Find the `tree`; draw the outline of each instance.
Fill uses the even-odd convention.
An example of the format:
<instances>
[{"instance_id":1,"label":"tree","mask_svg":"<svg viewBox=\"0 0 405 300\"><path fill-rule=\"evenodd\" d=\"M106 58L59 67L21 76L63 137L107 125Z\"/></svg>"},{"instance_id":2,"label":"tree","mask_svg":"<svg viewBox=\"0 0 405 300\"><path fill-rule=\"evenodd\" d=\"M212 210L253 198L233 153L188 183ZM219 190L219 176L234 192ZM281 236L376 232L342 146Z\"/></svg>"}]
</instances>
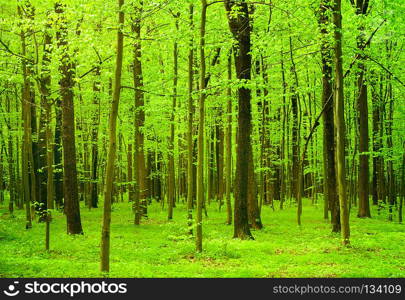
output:
<instances>
[{"instance_id":1,"label":"tree","mask_svg":"<svg viewBox=\"0 0 405 300\"><path fill-rule=\"evenodd\" d=\"M187 216L190 233L192 233L192 222L193 196L194 177L193 174L193 161L194 163L193 154L193 117L194 113L193 94L194 72L193 68L194 62L194 58L193 39L191 36L189 44L188 67L188 95L187 118L187 208L188 212ZM194 23L193 19L194 9L194 5L190 3L189 10L189 14L190 28L194 30Z\"/></svg>"},{"instance_id":2,"label":"tree","mask_svg":"<svg viewBox=\"0 0 405 300\"><path fill-rule=\"evenodd\" d=\"M144 105L143 80L142 64L141 27L142 10L143 2L141 1L135 5L135 15L131 25L132 31L135 35L134 49L133 56L134 54L133 67L133 77L135 96L135 108L134 131L134 158L135 180L136 182L134 208L135 214L135 225L139 225L142 214L146 216L147 210L146 197L147 197L146 174L145 166L144 143L144 136L142 129L145 120Z\"/></svg>"},{"instance_id":3,"label":"tree","mask_svg":"<svg viewBox=\"0 0 405 300\"><path fill-rule=\"evenodd\" d=\"M226 177L225 175L226 181L226 197L225 195L226 200L227 216L226 224L231 226L232 222L232 208L231 199L232 177L232 91L231 87L232 73L232 54L231 51L228 55L227 72L228 85L227 92L227 123L225 135L226 137L226 150L225 148L226 156L225 167Z\"/></svg>"},{"instance_id":4,"label":"tree","mask_svg":"<svg viewBox=\"0 0 405 300\"><path fill-rule=\"evenodd\" d=\"M62 125L63 163L63 188L64 194L65 212L67 219L67 234L83 234L80 215L78 192L76 157L75 129L74 108L74 96L73 92L74 82L74 66L70 58L67 37L67 24L64 10L65 6L58 2L55 5L55 12L58 16L57 27L57 36L58 47L62 53L61 62L59 69L61 74L61 78L59 83L60 87L60 92L62 99Z\"/></svg>"},{"instance_id":5,"label":"tree","mask_svg":"<svg viewBox=\"0 0 405 300\"><path fill-rule=\"evenodd\" d=\"M335 156L335 130L333 120L334 113L333 111L334 101L332 81L332 60L330 48L328 43L330 31L330 19L329 14L331 10L331 6L329 0L321 1L319 13L319 25L322 36L321 52L322 60L322 105L326 107L323 116L323 159L324 181L324 195L325 199L324 218L327 219L329 209L331 213L332 232L340 232L340 220L339 203L336 183Z\"/></svg>"},{"instance_id":6,"label":"tree","mask_svg":"<svg viewBox=\"0 0 405 300\"><path fill-rule=\"evenodd\" d=\"M114 170L116 151L116 129L117 125L116 122L118 114L121 86L122 67L123 57L123 36L124 14L123 10L124 0L118 0L118 25L119 27L117 33L117 49L115 69L115 75L113 91L113 97L111 105L111 111L109 119L109 124L108 128L109 132L109 142L108 147L106 175L104 198L104 202L103 221L101 239L101 271L109 272L110 266L110 262L109 258L110 254L110 234L111 212L112 195L113 189Z\"/></svg>"},{"instance_id":7,"label":"tree","mask_svg":"<svg viewBox=\"0 0 405 300\"><path fill-rule=\"evenodd\" d=\"M335 68L334 91L334 124L336 128L336 174L338 189L338 195L340 206L340 213L342 237L344 245L348 245L350 241L349 212L347 199L345 171L345 130L344 107L343 73L342 48L342 25L341 4L341 0L334 0L333 11L334 37L334 58Z\"/></svg>"},{"instance_id":8,"label":"tree","mask_svg":"<svg viewBox=\"0 0 405 300\"><path fill-rule=\"evenodd\" d=\"M199 113L198 135L197 146L198 150L197 165L197 176L196 180L197 186L197 201L196 224L196 252L202 252L202 213L204 198L203 172L204 160L204 128L205 124L204 119L205 118L206 78L205 45L206 22L207 6L206 0L201 0L202 7L201 8L200 41L199 49L201 62L200 69L200 84Z\"/></svg>"},{"instance_id":9,"label":"tree","mask_svg":"<svg viewBox=\"0 0 405 300\"><path fill-rule=\"evenodd\" d=\"M359 70L357 74L357 102L359 133L359 163L358 180L359 186L358 191L359 195L359 204L358 217L371 217L369 202L369 140L368 117L368 103L366 75L366 68L364 62L365 58L363 53L365 46L365 42L364 25L359 26L360 33L357 38L358 56L358 68ZM369 3L369 0L356 0L356 4L353 0L351 0L352 5L356 8L356 15L363 16L367 15Z\"/></svg>"},{"instance_id":10,"label":"tree","mask_svg":"<svg viewBox=\"0 0 405 300\"><path fill-rule=\"evenodd\" d=\"M253 238L249 228L248 216L249 166L250 145L251 121L251 92L248 87L242 86L238 88L238 121L237 144L236 174L235 185L236 189L235 194L234 223L234 238L249 239ZM248 84L251 78L251 72L252 64L250 51L251 51L250 37L251 29L248 5L245 1L236 2L227 0L225 3L225 8L227 12L228 22L231 32L236 41L236 46L234 50L235 67L237 78L244 84Z\"/></svg>"}]
</instances>

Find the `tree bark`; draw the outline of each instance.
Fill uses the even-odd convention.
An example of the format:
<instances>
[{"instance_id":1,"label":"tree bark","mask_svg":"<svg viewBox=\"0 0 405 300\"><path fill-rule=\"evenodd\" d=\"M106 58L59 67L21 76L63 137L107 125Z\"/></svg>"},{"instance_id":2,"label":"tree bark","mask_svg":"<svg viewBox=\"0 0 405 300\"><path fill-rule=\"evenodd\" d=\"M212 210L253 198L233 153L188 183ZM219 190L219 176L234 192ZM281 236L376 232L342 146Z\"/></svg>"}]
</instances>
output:
<instances>
[{"instance_id":1,"label":"tree bark","mask_svg":"<svg viewBox=\"0 0 405 300\"><path fill-rule=\"evenodd\" d=\"M343 73L342 46L342 25L341 4L341 0L334 0L333 15L333 23L335 27L334 34L335 43L334 50L335 76L334 105L335 105L334 116L334 122L336 129L336 139L337 143L336 148L336 174L338 189L338 194L340 206L340 210L341 228L343 244L348 245L350 241L349 213L347 199L345 171L345 130L344 107Z\"/></svg>"},{"instance_id":2,"label":"tree bark","mask_svg":"<svg viewBox=\"0 0 405 300\"><path fill-rule=\"evenodd\" d=\"M118 0L118 22L119 28L117 34L117 50L115 70L115 78L113 92L113 96L109 121L109 142L107 158L106 179L105 184L104 203L103 222L101 240L101 271L109 272L110 266L109 262L110 248L110 234L111 212L111 201L113 189L114 168L116 152L116 122L118 114L118 110L120 97L123 54L123 36L124 14L122 7L124 4L124 0Z\"/></svg>"},{"instance_id":3,"label":"tree bark","mask_svg":"<svg viewBox=\"0 0 405 300\"><path fill-rule=\"evenodd\" d=\"M232 116L232 90L231 86L232 74L232 52L230 52L228 56L227 72L228 77L227 98L227 122L225 136L226 146L225 150L226 154L225 159L225 168L226 176L225 174L226 190L226 201L227 215L226 224L231 226L232 222L232 208L231 199L232 177Z\"/></svg>"},{"instance_id":4,"label":"tree bark","mask_svg":"<svg viewBox=\"0 0 405 300\"><path fill-rule=\"evenodd\" d=\"M197 148L197 174L196 179L197 201L196 226L196 252L202 252L202 212L204 200L204 179L203 175L204 157L204 133L205 119L206 77L205 45L206 22L207 6L207 0L201 0L202 7L201 12L200 39L200 45L199 47L201 64L200 67L200 83L199 90L200 88L199 109L199 116Z\"/></svg>"},{"instance_id":5,"label":"tree bark","mask_svg":"<svg viewBox=\"0 0 405 300\"><path fill-rule=\"evenodd\" d=\"M142 64L141 59L142 55L141 38L141 27L142 7L143 3L141 0L135 8L135 17L132 21L132 30L135 35L133 69L133 79L135 91L135 118L134 122L135 126L134 135L135 133L134 152L135 177L138 191L136 192L139 196L135 198L135 225L139 225L140 221L142 215L147 216L147 205L146 200L147 196L146 173L144 149L144 135L142 130L144 125L145 118L144 107L143 80Z\"/></svg>"},{"instance_id":6,"label":"tree bark","mask_svg":"<svg viewBox=\"0 0 405 300\"><path fill-rule=\"evenodd\" d=\"M193 85L194 73L193 69L194 59L193 38L191 38L189 43L188 68L188 104L187 111L188 109L187 124L187 212L188 226L190 234L192 234L192 220L193 198L193 185L194 187L193 178L193 116L194 112L193 95ZM194 8L193 4L190 4L189 9L189 19L190 23L189 25L191 29L194 29L194 22L193 20Z\"/></svg>"},{"instance_id":7,"label":"tree bark","mask_svg":"<svg viewBox=\"0 0 405 300\"><path fill-rule=\"evenodd\" d=\"M249 229L248 208L249 176L249 150L251 139L250 135L251 131L251 92L249 88L243 87L238 87L238 123L236 171L237 170L235 185L236 189L235 198L234 221L234 238L247 239L254 239ZM238 80L248 84L251 77L252 60L251 55L251 44L250 40L251 28L248 5L245 1L234 1L226 0L225 3L230 30L237 42L234 51L235 67ZM238 10L238 15L234 16L234 10Z\"/></svg>"},{"instance_id":8,"label":"tree bark","mask_svg":"<svg viewBox=\"0 0 405 300\"><path fill-rule=\"evenodd\" d=\"M359 200L358 217L371 217L369 202L369 141L368 118L368 107L367 84L365 79L366 73L366 68L364 64L365 57L362 53L365 47L364 26L359 26L360 33L357 38L358 58L358 66L359 70L357 74L357 105L358 115L359 137L359 155L358 178L358 194ZM367 14L368 4L369 0L356 0L356 14L365 16Z\"/></svg>"},{"instance_id":9,"label":"tree bark","mask_svg":"<svg viewBox=\"0 0 405 300\"><path fill-rule=\"evenodd\" d=\"M68 47L67 34L67 24L64 10L64 6L60 3L55 3L55 11L58 16L57 29L57 41L58 47L63 51L60 68L61 78L59 83L60 87L60 92L62 99L62 133L63 155L64 164L63 171L63 188L65 207L65 211L67 219L67 234L83 234L80 215L80 211L78 193L78 185L76 159L75 128L73 93L74 81L74 66L70 59Z\"/></svg>"},{"instance_id":10,"label":"tree bark","mask_svg":"<svg viewBox=\"0 0 405 300\"><path fill-rule=\"evenodd\" d=\"M332 60L331 53L329 49L328 37L330 33L328 29L328 25L330 22L330 18L328 14L332 8L329 3L330 2L325 0L321 2L320 11L319 24L322 37L321 49L322 63L322 105L326 107L323 114L323 159L324 181L324 195L325 199L324 210L324 218L328 220L328 212L330 209L331 215L332 232L340 232L340 216L338 194L336 181L335 158L335 139L334 114L333 109L334 101L332 81Z\"/></svg>"}]
</instances>

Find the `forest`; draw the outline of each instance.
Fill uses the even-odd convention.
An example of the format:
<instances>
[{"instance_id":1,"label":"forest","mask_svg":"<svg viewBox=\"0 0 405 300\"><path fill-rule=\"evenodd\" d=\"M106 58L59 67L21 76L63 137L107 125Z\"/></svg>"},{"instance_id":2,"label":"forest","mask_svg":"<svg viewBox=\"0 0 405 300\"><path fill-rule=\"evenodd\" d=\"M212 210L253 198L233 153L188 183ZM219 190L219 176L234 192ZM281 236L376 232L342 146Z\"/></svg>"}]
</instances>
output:
<instances>
[{"instance_id":1,"label":"forest","mask_svg":"<svg viewBox=\"0 0 405 300\"><path fill-rule=\"evenodd\" d=\"M403 222L403 209L405 194L405 90L404 65L405 2L400 0L90 0L0 0L0 277L210 277L405 277L405 228Z\"/></svg>"}]
</instances>

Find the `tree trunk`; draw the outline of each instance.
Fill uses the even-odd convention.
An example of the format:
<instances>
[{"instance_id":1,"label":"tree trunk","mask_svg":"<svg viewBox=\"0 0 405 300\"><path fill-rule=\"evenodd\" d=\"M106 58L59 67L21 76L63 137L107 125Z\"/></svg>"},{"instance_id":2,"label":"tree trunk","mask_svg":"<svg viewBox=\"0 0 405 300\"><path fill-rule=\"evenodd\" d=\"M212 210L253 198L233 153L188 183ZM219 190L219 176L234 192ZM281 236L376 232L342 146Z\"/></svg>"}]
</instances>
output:
<instances>
[{"instance_id":1,"label":"tree trunk","mask_svg":"<svg viewBox=\"0 0 405 300\"><path fill-rule=\"evenodd\" d=\"M171 220L173 217L173 209L175 202L175 177L174 154L174 149L175 127L175 115L177 95L178 69L178 45L177 41L174 42L173 55L174 62L173 75L173 86L172 105L172 109L170 121L170 136L168 154L169 161L168 164L168 220ZM175 15L175 22L176 30L180 29L178 23L179 14Z\"/></svg>"},{"instance_id":2,"label":"tree trunk","mask_svg":"<svg viewBox=\"0 0 405 300\"><path fill-rule=\"evenodd\" d=\"M50 209L54 209L54 194L53 171L53 147L51 123L52 119L52 114L51 110L52 106L50 96L51 75L50 71L51 55L51 48L52 38L49 31L51 27L50 23L47 23L45 30L46 30L44 38L44 52L42 62L42 71L40 83L41 101L41 107L44 111L44 116L45 120L44 124L45 128L40 129L45 131L45 151L44 155L46 160L46 165L47 173L42 176L47 179L41 184L46 185L46 192L42 194L48 198L42 200L47 202L45 208ZM49 219L45 216L46 219Z\"/></svg>"},{"instance_id":3,"label":"tree trunk","mask_svg":"<svg viewBox=\"0 0 405 300\"><path fill-rule=\"evenodd\" d=\"M24 134L22 148L22 171L24 191L24 198L26 213L26 230L32 227L31 205L36 202L35 181L35 176L32 151L32 124L31 120L32 116L31 111L31 85L29 77L29 70L26 60L22 60L23 85L22 92L22 114L24 129ZM23 29L21 32L22 53L23 57L27 55L26 44L26 33ZM18 12L21 18L23 18L24 7L18 6ZM30 186L35 189L30 190Z\"/></svg>"},{"instance_id":4,"label":"tree trunk","mask_svg":"<svg viewBox=\"0 0 405 300\"><path fill-rule=\"evenodd\" d=\"M358 178L358 194L359 200L358 217L371 217L369 202L369 139L368 120L367 85L365 80L366 70L364 63L365 58L362 53L365 47L364 26L362 25L359 27L360 33L357 38L358 58L358 66L359 70L357 74L357 106L358 114L359 136L359 155ZM356 0L356 14L365 16L367 14L368 4L369 0Z\"/></svg>"},{"instance_id":5,"label":"tree trunk","mask_svg":"<svg viewBox=\"0 0 405 300\"><path fill-rule=\"evenodd\" d=\"M345 130L344 107L343 72L342 49L342 25L341 4L341 0L334 0L333 15L333 23L335 27L334 34L335 43L334 50L335 73L334 108L334 124L336 128L336 139L337 143L336 148L336 174L338 189L338 194L340 206L340 212L341 226L343 245L349 245L350 241L349 213L347 199L345 171Z\"/></svg>"},{"instance_id":6,"label":"tree trunk","mask_svg":"<svg viewBox=\"0 0 405 300\"><path fill-rule=\"evenodd\" d=\"M188 65L188 104L187 111L188 109L187 126L187 212L188 226L190 234L192 234L192 220L193 198L193 185L194 187L193 178L193 115L194 111L193 98L192 94L193 92L193 67L194 59L193 38L191 38L189 46ZM194 7L191 3L189 7L189 12L190 28L194 30L194 24L193 19Z\"/></svg>"},{"instance_id":7,"label":"tree trunk","mask_svg":"<svg viewBox=\"0 0 405 300\"><path fill-rule=\"evenodd\" d=\"M202 7L201 12L200 39L200 45L199 47L201 64L200 67L200 84L199 113L198 138L197 163L196 189L197 191L197 202L196 225L196 252L202 252L202 212L204 200L204 179L203 175L204 157L204 129L205 124L204 120L205 116L205 100L206 96L205 92L206 84L206 73L205 50L206 15L207 11L207 0L201 0Z\"/></svg>"},{"instance_id":8,"label":"tree trunk","mask_svg":"<svg viewBox=\"0 0 405 300\"><path fill-rule=\"evenodd\" d=\"M101 241L101 271L109 272L110 237L111 209L111 201L113 189L113 184L116 148L116 122L118 114L118 110L120 97L123 54L123 38L124 12L121 10L125 0L118 0L118 22L119 28L117 32L117 52L115 70L115 78L113 92L113 96L109 121L109 142L107 158L106 177L105 185L103 221Z\"/></svg>"},{"instance_id":9,"label":"tree trunk","mask_svg":"<svg viewBox=\"0 0 405 300\"><path fill-rule=\"evenodd\" d=\"M59 69L61 74L61 78L59 83L60 87L60 92L62 99L62 137L64 165L63 170L63 186L65 207L65 211L67 219L67 234L83 234L80 215L78 192L76 157L74 104L73 100L74 96L73 92L74 82L74 67L69 55L67 36L67 28L66 19L64 15L64 6L60 3L55 3L55 12L59 15L57 33L58 46L63 52L63 57Z\"/></svg>"},{"instance_id":10,"label":"tree trunk","mask_svg":"<svg viewBox=\"0 0 405 300\"><path fill-rule=\"evenodd\" d=\"M327 41L330 33L326 26L330 23L330 18L328 14L332 8L327 0L321 1L319 24L321 29L322 39L321 49L322 61L322 105L326 107L323 114L323 159L324 181L324 196L325 200L324 211L324 218L328 220L328 212L330 209L331 215L332 232L340 232L340 216L338 194L336 181L335 158L335 139L334 114L333 109L334 101L332 81L332 58Z\"/></svg>"},{"instance_id":11,"label":"tree trunk","mask_svg":"<svg viewBox=\"0 0 405 300\"><path fill-rule=\"evenodd\" d=\"M231 87L232 73L232 53L230 52L228 56L228 72L227 103L227 122L225 135L226 143L225 169L226 175L225 174L226 190L226 199L227 217L226 224L231 226L232 222L232 209L231 198L232 176L232 116L232 91Z\"/></svg>"},{"instance_id":12,"label":"tree trunk","mask_svg":"<svg viewBox=\"0 0 405 300\"><path fill-rule=\"evenodd\" d=\"M237 143L236 176L235 185L236 189L235 196L234 225L234 238L247 239L254 239L249 229L248 212L249 170L249 157L250 153L249 148L251 139L250 135L251 131L251 90L245 87L238 87L238 124ZM234 50L235 66L238 80L250 82L252 65L250 36L251 34L251 28L248 5L245 1L235 2L226 0L225 3L230 30L234 37L237 43ZM238 16L234 16L234 10L238 10Z\"/></svg>"},{"instance_id":13,"label":"tree trunk","mask_svg":"<svg viewBox=\"0 0 405 300\"><path fill-rule=\"evenodd\" d=\"M134 119L135 126L134 135L135 133L134 153L135 175L138 192L139 197L135 197L135 225L139 225L141 216L147 216L147 205L146 200L147 196L146 181L146 173L144 149L144 135L142 130L145 120L144 105L143 82L142 64L141 59L142 55L141 38L141 19L143 2L141 0L135 10L135 17L132 21L132 30L135 35L133 70L133 79L135 91L135 121Z\"/></svg>"}]
</instances>

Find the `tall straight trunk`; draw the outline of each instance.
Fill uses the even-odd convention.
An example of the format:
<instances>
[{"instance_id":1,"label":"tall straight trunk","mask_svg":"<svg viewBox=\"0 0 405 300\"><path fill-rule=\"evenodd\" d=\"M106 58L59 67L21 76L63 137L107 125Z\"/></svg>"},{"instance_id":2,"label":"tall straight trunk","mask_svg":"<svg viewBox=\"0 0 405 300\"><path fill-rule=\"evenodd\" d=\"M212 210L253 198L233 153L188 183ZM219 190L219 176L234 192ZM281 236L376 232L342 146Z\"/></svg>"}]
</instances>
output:
<instances>
[{"instance_id":1,"label":"tall straight trunk","mask_svg":"<svg viewBox=\"0 0 405 300\"><path fill-rule=\"evenodd\" d=\"M292 36L289 39L291 66L290 71L291 75L295 78L290 86L291 99L292 115L292 141L291 139L292 147L292 194L295 199L298 199L297 194L302 192L297 188L302 185L298 182L299 176L299 172L303 171L299 168L300 152L300 139L298 103L299 102L297 89L298 87L296 68L295 63L293 57L293 53ZM299 208L302 204L298 203Z\"/></svg>"},{"instance_id":2,"label":"tall straight trunk","mask_svg":"<svg viewBox=\"0 0 405 300\"><path fill-rule=\"evenodd\" d=\"M226 176L225 174L226 192L226 201L227 215L226 224L231 226L232 222L232 209L231 198L232 176L232 115L232 91L231 87L232 73L232 53L230 52L228 56L227 73L228 84L227 91L227 119L225 137L226 145L225 152L226 150L225 161L225 168Z\"/></svg>"},{"instance_id":3,"label":"tall straight trunk","mask_svg":"<svg viewBox=\"0 0 405 300\"><path fill-rule=\"evenodd\" d=\"M55 13L59 15L57 33L57 43L59 48L63 51L63 55L59 69L61 74L61 78L59 83L60 87L60 92L62 99L62 136L64 169L63 176L63 186L65 207L65 211L67 219L67 234L82 234L83 232L81 223L79 202L78 193L78 184L76 160L75 127L73 94L74 80L74 66L70 58L69 54L67 36L67 24L64 10L64 6L60 3L55 3Z\"/></svg>"},{"instance_id":4,"label":"tall straight trunk","mask_svg":"<svg viewBox=\"0 0 405 300\"><path fill-rule=\"evenodd\" d=\"M358 217L371 217L369 202L369 141L368 118L368 107L367 84L365 79L366 73L366 67L364 63L365 58L362 53L365 47L364 26L359 26L360 33L357 38L358 58L357 89L357 105L358 115L359 137L359 155L358 178L358 194L359 200ZM364 17L367 13L369 0L356 0L356 14Z\"/></svg>"},{"instance_id":5,"label":"tall straight trunk","mask_svg":"<svg viewBox=\"0 0 405 300\"><path fill-rule=\"evenodd\" d=\"M33 60L26 64L27 85L27 94L26 98L29 102L30 123L31 139L30 149L28 151L30 170L30 191L32 199L33 208L37 210L42 206L38 203L43 203L42 198L44 189L42 189L41 179L43 178L41 170L45 165L45 161L41 159L41 150L45 148L45 143L40 144L37 137L39 136L37 121L37 115L36 111L37 107L36 100L36 96L33 79L35 71L34 72ZM28 0L21 6L21 17L24 18L27 24L24 40L26 46L24 51L26 57L34 57L34 53L31 53L29 45L31 43L35 44L35 32L32 26L33 22L34 22L35 10L34 6Z\"/></svg>"},{"instance_id":6,"label":"tall straight trunk","mask_svg":"<svg viewBox=\"0 0 405 300\"><path fill-rule=\"evenodd\" d=\"M393 80L389 74L388 78L387 89L387 95L388 107L386 127L387 141L388 154L387 169L388 193L388 205L389 209L388 220L391 221L393 220L393 209L396 203L395 178L395 173L393 159L394 154L393 153L394 150L393 145L393 126L394 118L393 120L394 104L394 98L392 84L391 80ZM390 49L387 50L390 51Z\"/></svg>"},{"instance_id":7,"label":"tall straight trunk","mask_svg":"<svg viewBox=\"0 0 405 300\"><path fill-rule=\"evenodd\" d=\"M60 98L57 98L55 102L55 122L54 145L53 151L54 155L54 181L55 203L57 208L61 208L64 204L63 197L63 176L62 153L62 144L61 140L62 134L62 103Z\"/></svg>"},{"instance_id":8,"label":"tall straight trunk","mask_svg":"<svg viewBox=\"0 0 405 300\"><path fill-rule=\"evenodd\" d=\"M168 220L171 220L173 217L173 210L175 199L175 177L174 154L174 149L175 127L175 112L176 108L178 75L178 44L175 40L173 50L173 57L174 61L173 66L173 86L172 105L172 109L170 121L170 136L168 154L169 161L168 164ZM180 15L179 13L175 15L175 25L177 31L179 28L178 19Z\"/></svg>"},{"instance_id":9,"label":"tall straight trunk","mask_svg":"<svg viewBox=\"0 0 405 300\"><path fill-rule=\"evenodd\" d=\"M214 137L215 139L213 128L209 127L208 126L207 130L206 153L206 159L207 181L207 201L209 206L212 198L213 200L213 196L215 192L213 187L214 183L214 165L213 167L214 161L213 163L214 157Z\"/></svg>"},{"instance_id":10,"label":"tall straight trunk","mask_svg":"<svg viewBox=\"0 0 405 300\"><path fill-rule=\"evenodd\" d=\"M188 225L190 233L192 233L192 220L193 198L193 185L194 187L193 178L193 115L194 111L193 98L193 73L194 55L193 42L193 38L191 38L189 44L188 67L188 104L187 111L188 109L187 124L187 208L188 214L187 212ZM189 14L190 28L194 30L194 22L193 20L194 8L193 4L190 4L189 9Z\"/></svg>"},{"instance_id":11,"label":"tall straight trunk","mask_svg":"<svg viewBox=\"0 0 405 300\"><path fill-rule=\"evenodd\" d=\"M17 190L17 180L15 173L14 150L14 145L11 130L8 130L7 153L8 151L7 160L8 164L9 182L8 186L9 190L9 211L12 215L14 210L14 205L16 201L18 193ZM11 112L11 103L10 94L6 91L6 110L9 115L8 124L10 129L15 125L12 123ZM17 171L18 169L18 162L17 165ZM18 150L18 144L16 148ZM18 158L18 152L17 155Z\"/></svg>"},{"instance_id":12,"label":"tall straight trunk","mask_svg":"<svg viewBox=\"0 0 405 300\"><path fill-rule=\"evenodd\" d=\"M328 212L330 209L331 215L332 232L340 232L340 216L338 195L336 181L335 158L335 139L334 114L333 109L334 101L332 81L332 60L331 53L327 41L330 33L327 26L330 22L329 12L332 8L327 0L322 0L320 8L320 13L319 24L322 37L321 51L322 61L322 105L326 107L323 113L323 160L324 182L324 196L325 200L324 207L324 218L328 220Z\"/></svg>"},{"instance_id":13,"label":"tall straight trunk","mask_svg":"<svg viewBox=\"0 0 405 300\"><path fill-rule=\"evenodd\" d=\"M129 184L128 189L128 202L132 202L134 201L133 196L134 196L133 185L133 146L130 142L128 145L127 154L127 180Z\"/></svg>"},{"instance_id":14,"label":"tall straight trunk","mask_svg":"<svg viewBox=\"0 0 405 300\"><path fill-rule=\"evenodd\" d=\"M38 170L37 174L38 188L39 186L38 196L38 203L36 206L36 210L39 215L39 221L45 221L45 214L47 207L47 144L47 140L46 136L47 132L47 112L48 100L46 95L41 90L40 97L40 108L39 127L37 147Z\"/></svg>"},{"instance_id":15,"label":"tall straight trunk","mask_svg":"<svg viewBox=\"0 0 405 300\"><path fill-rule=\"evenodd\" d=\"M48 22L45 29L44 41L44 45L40 85L41 101L41 109L43 109L44 117L45 121L43 130L45 134L45 150L43 154L46 161L46 177L43 169L43 176L47 179L41 184L46 185L46 192L42 193L45 198L41 199L44 203L46 200L46 204L45 208L50 209L54 209L54 194L53 171L53 146L51 122L52 120L52 114L51 110L52 108L51 99L49 99L50 94L51 76L50 72L51 54L51 48L52 38L49 31L50 31L51 27L50 23ZM46 220L50 219L44 216Z\"/></svg>"},{"instance_id":16,"label":"tall straight trunk","mask_svg":"<svg viewBox=\"0 0 405 300\"><path fill-rule=\"evenodd\" d=\"M218 112L218 119L221 120L220 122L221 123L216 125L216 158L217 180L217 199L219 202L219 207L221 207L223 203L224 185L224 131L222 122L222 108L220 108Z\"/></svg>"},{"instance_id":17,"label":"tall straight trunk","mask_svg":"<svg viewBox=\"0 0 405 300\"><path fill-rule=\"evenodd\" d=\"M238 124L237 143L236 176L235 185L236 189L235 194L234 225L234 238L247 239L254 239L249 229L248 210L249 174L249 161L251 139L250 135L251 131L251 92L249 88L243 87L238 87ZM234 52L235 66L238 80L249 82L251 78L252 61L251 54L251 41L250 43L251 28L248 4L244 1L236 2L226 0L225 3L230 30L236 41ZM239 11L236 17L233 10Z\"/></svg>"},{"instance_id":18,"label":"tall straight trunk","mask_svg":"<svg viewBox=\"0 0 405 300\"><path fill-rule=\"evenodd\" d=\"M31 204L36 202L36 194L35 189L30 191L30 186L35 188L35 176L32 155L32 129L31 116L32 118L31 109L31 97L30 93L31 85L29 78L29 72L26 60L22 60L23 85L22 90L22 115L24 130L24 134L22 148L22 171L24 191L24 198L26 214L26 229L32 228ZM23 30L21 30L22 55L27 56L26 35L27 33ZM23 14L24 8L18 5L18 13L23 20Z\"/></svg>"},{"instance_id":19,"label":"tall straight trunk","mask_svg":"<svg viewBox=\"0 0 405 300\"><path fill-rule=\"evenodd\" d=\"M47 208L50 209L54 209L54 190L53 157L53 140L51 124L52 120L51 110L51 106L49 102L47 106L46 117L47 121L46 136L47 158Z\"/></svg>"},{"instance_id":20,"label":"tall straight trunk","mask_svg":"<svg viewBox=\"0 0 405 300\"><path fill-rule=\"evenodd\" d=\"M285 158L288 157L288 138L287 141L287 147L286 145L286 141L285 137L288 108L286 102L286 94L287 86L285 78L284 63L283 54L283 50L281 50L281 70L282 82L283 94L282 99L283 115L282 120L281 153L281 157L280 157L283 162L281 166L281 178L280 205L280 209L283 209L284 202L286 197L287 187L286 180L289 176L289 165L284 163Z\"/></svg>"},{"instance_id":21,"label":"tall straight trunk","mask_svg":"<svg viewBox=\"0 0 405 300\"><path fill-rule=\"evenodd\" d=\"M380 192L379 191L379 174L381 167L381 151L380 128L379 130L381 116L380 111L381 106L379 96L377 90L377 77L372 73L371 78L372 104L372 145L373 151L372 170L372 197L373 205L378 205L379 201Z\"/></svg>"},{"instance_id":22,"label":"tall straight trunk","mask_svg":"<svg viewBox=\"0 0 405 300\"><path fill-rule=\"evenodd\" d=\"M13 146L11 135L9 132L8 143L8 162L9 182L9 210L10 214L13 214L14 210L14 205L16 202L17 195L16 180L15 172Z\"/></svg>"},{"instance_id":23,"label":"tall straight trunk","mask_svg":"<svg viewBox=\"0 0 405 300\"><path fill-rule=\"evenodd\" d=\"M341 0L334 0L333 14L334 34L335 43L334 50L335 75L334 96L334 123L336 130L336 174L338 189L338 194L340 206L340 210L341 228L343 244L348 245L350 241L349 213L347 199L345 165L345 129L344 106L343 74L342 45L342 25L341 4Z\"/></svg>"},{"instance_id":24,"label":"tall straight trunk","mask_svg":"<svg viewBox=\"0 0 405 300\"><path fill-rule=\"evenodd\" d=\"M135 127L134 134L134 156L135 174L138 196L135 196L135 219L134 221L135 225L139 225L141 216L147 216L147 205L146 200L147 196L146 173L144 149L144 135L142 129L144 125L145 118L144 105L143 82L142 62L141 61L142 56L141 37L141 29L142 7L143 3L141 0L135 8L135 17L132 21L132 30L135 35L134 49L133 53L134 57L133 64L133 79L135 91L135 118L134 123Z\"/></svg>"},{"instance_id":25,"label":"tall straight trunk","mask_svg":"<svg viewBox=\"0 0 405 300\"><path fill-rule=\"evenodd\" d=\"M206 84L206 72L205 49L206 18L207 10L207 0L201 0L202 7L201 10L200 39L200 44L199 48L200 54L200 83L199 90L200 88L199 109L199 116L197 148L197 173L196 180L197 202L196 225L196 252L202 252L202 212L204 200L204 179L203 175L204 157L204 143L205 119L205 100L206 96L205 92Z\"/></svg>"},{"instance_id":26,"label":"tall straight trunk","mask_svg":"<svg viewBox=\"0 0 405 300\"><path fill-rule=\"evenodd\" d=\"M94 71L95 79L93 83L93 103L96 107L92 120L91 137L91 159L90 176L91 180L90 187L90 199L88 204L89 208L98 208L98 160L99 156L98 133L98 129L100 121L100 100L101 84L100 80L101 72L101 66L97 65Z\"/></svg>"},{"instance_id":27,"label":"tall straight trunk","mask_svg":"<svg viewBox=\"0 0 405 300\"><path fill-rule=\"evenodd\" d=\"M101 271L109 272L110 266L109 262L110 248L110 234L111 212L111 201L113 189L114 169L117 144L116 146L116 134L117 120L120 96L123 55L123 37L124 13L122 9L125 0L118 0L118 24L119 28L117 34L117 51L115 69L115 78L113 91L113 95L109 120L109 141L107 157L106 178L105 182L104 203L103 222L101 240Z\"/></svg>"},{"instance_id":28,"label":"tall straight trunk","mask_svg":"<svg viewBox=\"0 0 405 300\"><path fill-rule=\"evenodd\" d=\"M386 106L384 93L386 93L384 90L383 83L385 80L384 75L380 75L379 94L379 100L380 98L379 107L380 120L379 125L379 141L382 148L384 147L385 133L384 129L384 125L386 121L385 118L385 106ZM378 211L379 212L381 208L381 203L386 203L387 190L386 186L385 163L384 155L381 154L379 157L380 159L379 170L377 174L378 180L377 188L379 196L378 197L379 200Z\"/></svg>"}]
</instances>

